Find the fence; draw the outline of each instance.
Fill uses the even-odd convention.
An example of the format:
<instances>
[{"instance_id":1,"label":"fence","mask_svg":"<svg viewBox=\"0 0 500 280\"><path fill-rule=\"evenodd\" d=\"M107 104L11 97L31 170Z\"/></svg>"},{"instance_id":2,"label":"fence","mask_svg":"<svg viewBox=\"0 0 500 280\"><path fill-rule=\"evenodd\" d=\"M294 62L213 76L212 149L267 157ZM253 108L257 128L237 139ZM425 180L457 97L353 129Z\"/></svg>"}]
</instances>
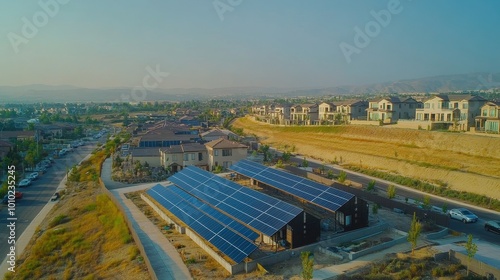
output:
<instances>
[{"instance_id":1,"label":"fence","mask_svg":"<svg viewBox=\"0 0 500 280\"><path fill-rule=\"evenodd\" d=\"M491 266L487 264L476 259L471 259L469 265L469 269L475 273L486 277L489 279L500 279L500 268ZM450 260L460 261L463 265L467 265L468 259L467 255L460 252L457 252L453 250L450 250L449 255Z\"/></svg>"},{"instance_id":2,"label":"fence","mask_svg":"<svg viewBox=\"0 0 500 280\"><path fill-rule=\"evenodd\" d=\"M132 223L127 215L125 210L122 205L118 200L105 186L99 177L99 184L103 192L105 193L121 212L134 240L136 245L137 245L146 265L148 269L151 279L155 280L158 279L149 259L147 254L141 241L137 233L134 228Z\"/></svg>"}]
</instances>

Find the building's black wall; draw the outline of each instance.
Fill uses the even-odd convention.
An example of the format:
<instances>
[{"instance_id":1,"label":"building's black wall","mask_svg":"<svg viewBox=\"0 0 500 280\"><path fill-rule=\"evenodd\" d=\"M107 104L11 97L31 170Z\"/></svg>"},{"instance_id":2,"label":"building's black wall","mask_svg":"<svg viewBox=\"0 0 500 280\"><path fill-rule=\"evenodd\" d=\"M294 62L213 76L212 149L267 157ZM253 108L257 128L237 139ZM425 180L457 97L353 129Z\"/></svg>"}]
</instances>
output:
<instances>
[{"instance_id":1,"label":"building's black wall","mask_svg":"<svg viewBox=\"0 0 500 280\"><path fill-rule=\"evenodd\" d=\"M295 248L311 244L319 241L320 236L321 232L320 223L320 219L317 218L305 212L304 211L287 224L286 239L290 244L291 248ZM305 216L305 224L304 221L304 214Z\"/></svg>"},{"instance_id":2,"label":"building's black wall","mask_svg":"<svg viewBox=\"0 0 500 280\"><path fill-rule=\"evenodd\" d=\"M369 211L367 202L365 200L355 197L354 197L341 207L337 212L338 212L336 216L339 223L343 226L345 231L353 230L356 229L368 226ZM351 221L350 225L345 225L347 224L348 216L350 216L350 221Z\"/></svg>"}]
</instances>

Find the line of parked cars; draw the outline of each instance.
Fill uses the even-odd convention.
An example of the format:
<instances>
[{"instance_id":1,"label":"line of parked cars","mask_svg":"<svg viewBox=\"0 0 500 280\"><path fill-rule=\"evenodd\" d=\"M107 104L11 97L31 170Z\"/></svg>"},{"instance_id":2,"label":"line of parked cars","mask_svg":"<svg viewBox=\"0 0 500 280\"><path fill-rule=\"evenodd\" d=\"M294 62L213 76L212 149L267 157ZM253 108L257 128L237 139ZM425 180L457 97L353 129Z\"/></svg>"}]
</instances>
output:
<instances>
[{"instance_id":1,"label":"line of parked cars","mask_svg":"<svg viewBox=\"0 0 500 280\"><path fill-rule=\"evenodd\" d=\"M474 223L478 221L479 220L478 216L477 216L467 209L463 208L458 208L456 209L452 209L448 211L448 213L451 219L454 219L462 221L464 223ZM490 220L492 221L489 221L485 222L484 229L487 231L493 232L499 234L500 234L500 221Z\"/></svg>"}]
</instances>

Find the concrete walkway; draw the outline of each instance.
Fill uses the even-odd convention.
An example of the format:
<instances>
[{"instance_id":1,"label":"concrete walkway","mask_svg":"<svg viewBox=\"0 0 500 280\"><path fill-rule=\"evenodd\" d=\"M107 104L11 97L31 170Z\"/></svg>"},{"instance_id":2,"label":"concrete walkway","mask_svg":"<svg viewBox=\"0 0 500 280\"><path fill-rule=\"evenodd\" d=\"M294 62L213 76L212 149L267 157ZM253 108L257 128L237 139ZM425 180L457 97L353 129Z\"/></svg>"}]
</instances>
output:
<instances>
[{"instance_id":1,"label":"concrete walkway","mask_svg":"<svg viewBox=\"0 0 500 280\"><path fill-rule=\"evenodd\" d=\"M163 234L141 211L133 202L125 197L125 193L141 190L152 187L157 183L143 185L117 189L111 191L125 209L127 215L139 237L158 279L190 279L192 278L188 269L184 263L175 247L171 244Z\"/></svg>"},{"instance_id":2,"label":"concrete walkway","mask_svg":"<svg viewBox=\"0 0 500 280\"><path fill-rule=\"evenodd\" d=\"M111 181L111 166L112 162L109 158L103 163L101 175L101 178L106 187L118 200L125 210L127 215L140 239L156 275L157 279L192 279L190 272L175 248L162 233L141 211L133 202L125 197L125 193L143 190L151 187L159 183L151 183L135 185L129 185L119 182Z\"/></svg>"}]
</instances>

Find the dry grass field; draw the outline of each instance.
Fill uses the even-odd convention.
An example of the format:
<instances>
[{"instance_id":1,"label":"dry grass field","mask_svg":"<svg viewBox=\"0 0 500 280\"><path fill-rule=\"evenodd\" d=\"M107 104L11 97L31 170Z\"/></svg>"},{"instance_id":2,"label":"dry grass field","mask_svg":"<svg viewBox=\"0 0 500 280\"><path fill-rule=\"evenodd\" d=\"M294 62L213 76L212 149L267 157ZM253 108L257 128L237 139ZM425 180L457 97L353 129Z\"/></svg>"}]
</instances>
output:
<instances>
[{"instance_id":1,"label":"dry grass field","mask_svg":"<svg viewBox=\"0 0 500 280\"><path fill-rule=\"evenodd\" d=\"M500 199L500 138L468 134L402 129L371 126L281 126L271 125L256 121L251 117L239 118L233 122L233 127L243 128L245 134L255 134L264 143L280 149L294 147L296 153L322 160L326 162L338 161L342 164L346 164L381 170L434 183L444 184L455 190L472 192Z\"/></svg>"}]
</instances>

